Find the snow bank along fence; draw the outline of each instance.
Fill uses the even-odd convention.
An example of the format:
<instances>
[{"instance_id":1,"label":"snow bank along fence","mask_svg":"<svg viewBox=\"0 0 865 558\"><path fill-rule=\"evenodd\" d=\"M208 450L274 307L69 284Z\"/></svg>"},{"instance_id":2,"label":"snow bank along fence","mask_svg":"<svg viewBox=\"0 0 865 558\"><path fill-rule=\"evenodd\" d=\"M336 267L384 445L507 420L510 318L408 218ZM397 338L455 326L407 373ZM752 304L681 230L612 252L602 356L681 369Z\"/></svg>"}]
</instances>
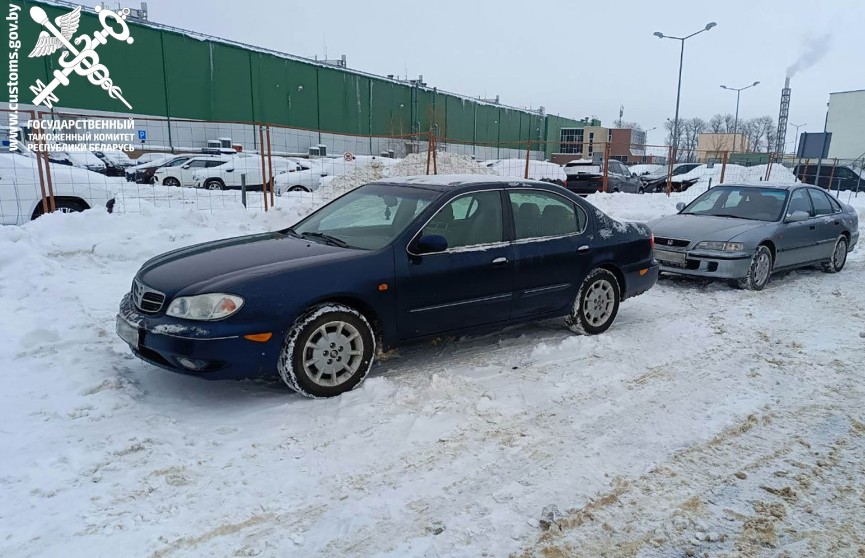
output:
<instances>
[{"instance_id":1,"label":"snow bank along fence","mask_svg":"<svg viewBox=\"0 0 865 558\"><path fill-rule=\"evenodd\" d=\"M116 193L115 212L144 212L163 207L212 211L243 206L267 211L277 203L286 159L306 160L313 169L319 169L322 187L340 175L355 173L357 179L389 174L362 173L360 168L376 159L401 159L412 156L412 163L399 170L422 174L475 174L479 172L565 184L579 174L590 175L602 192L635 191L634 184L655 182L646 192L668 192L691 188L708 188L726 182L788 182L799 180L834 190L864 190L863 160L802 160L770 153L705 150L681 147L674 158L670 146L620 143L611 134L596 143L593 137L564 137L555 142L537 139L528 134L524 141L468 142L452 138L436 126L425 132L412 134L396 128L388 135L354 135L255 122L209 121L155 117L135 117L50 111L17 111L24 127L27 119L40 125L24 129L22 141L31 146L29 161L4 166L3 172L17 174L18 194L41 198L42 212L54 211L62 174L63 195L86 195L99 188ZM231 186L223 192L193 188L192 169L182 169L181 188L167 185L173 181L141 184L79 168L71 175L61 162L85 167L94 160L94 148L117 142L133 161L144 154L218 155L249 158L245 164L251 181L247 191ZM70 129L52 127L67 122L88 123L80 128L91 133L86 140L63 141L65 132L81 132L77 126ZM69 153L48 152L49 144L59 144ZM107 128L108 122L128 123L123 129ZM623 187L623 179L631 179L631 187ZM664 177L659 188L657 177ZM345 191L345 185L333 191Z\"/></svg>"}]
</instances>

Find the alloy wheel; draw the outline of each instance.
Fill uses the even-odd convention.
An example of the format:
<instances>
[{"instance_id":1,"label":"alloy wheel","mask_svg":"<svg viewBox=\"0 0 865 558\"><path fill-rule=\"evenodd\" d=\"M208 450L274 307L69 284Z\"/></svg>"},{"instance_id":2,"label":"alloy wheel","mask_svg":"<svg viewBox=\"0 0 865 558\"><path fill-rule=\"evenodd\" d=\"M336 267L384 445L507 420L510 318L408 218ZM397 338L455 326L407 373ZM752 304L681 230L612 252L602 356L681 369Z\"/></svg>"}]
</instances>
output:
<instances>
[{"instance_id":1,"label":"alloy wheel","mask_svg":"<svg viewBox=\"0 0 865 558\"><path fill-rule=\"evenodd\" d=\"M303 358L303 366L308 377L318 385L326 387L335 387L347 381L356 374L362 363L364 350L363 339L359 331L352 325L343 321L332 321L319 326L312 334L304 345Z\"/></svg>"},{"instance_id":2,"label":"alloy wheel","mask_svg":"<svg viewBox=\"0 0 865 558\"><path fill-rule=\"evenodd\" d=\"M614 288L612 284L605 279L601 279L592 284L585 296L583 304L583 312L587 321L593 326L599 326L605 323L611 316L615 301Z\"/></svg>"}]
</instances>

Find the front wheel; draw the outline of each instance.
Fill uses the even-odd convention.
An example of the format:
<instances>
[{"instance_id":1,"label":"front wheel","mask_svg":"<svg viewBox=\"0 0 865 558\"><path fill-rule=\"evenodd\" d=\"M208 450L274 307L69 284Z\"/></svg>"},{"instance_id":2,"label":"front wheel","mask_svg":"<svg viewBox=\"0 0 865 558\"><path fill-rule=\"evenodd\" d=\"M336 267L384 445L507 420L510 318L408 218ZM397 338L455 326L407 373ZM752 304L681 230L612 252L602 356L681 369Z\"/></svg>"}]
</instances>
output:
<instances>
[{"instance_id":1,"label":"front wheel","mask_svg":"<svg viewBox=\"0 0 865 558\"><path fill-rule=\"evenodd\" d=\"M163 185L166 186L172 187L176 187L180 186L180 181L176 178L172 177L168 177L163 180Z\"/></svg>"},{"instance_id":2,"label":"front wheel","mask_svg":"<svg viewBox=\"0 0 865 558\"><path fill-rule=\"evenodd\" d=\"M618 312L621 296L619 283L614 274L604 268L598 268L591 272L583 282L576 297L570 314L566 319L566 323L573 332L583 335L588 334L600 334L607 330L613 322Z\"/></svg>"},{"instance_id":3,"label":"front wheel","mask_svg":"<svg viewBox=\"0 0 865 558\"><path fill-rule=\"evenodd\" d=\"M841 235L837 240L830 260L822 265L822 271L829 273L836 273L841 271L846 263L848 247L848 243L845 236Z\"/></svg>"},{"instance_id":4,"label":"front wheel","mask_svg":"<svg viewBox=\"0 0 865 558\"><path fill-rule=\"evenodd\" d=\"M298 318L288 333L279 361L278 368L281 377L290 388L307 397L332 397L354 389L362 382L371 369L376 348L375 336L371 325L364 316L352 308L341 304L324 304L312 308Z\"/></svg>"},{"instance_id":5,"label":"front wheel","mask_svg":"<svg viewBox=\"0 0 865 558\"><path fill-rule=\"evenodd\" d=\"M288 191L293 192L309 192L310 190L305 187L301 185L297 185L290 187Z\"/></svg>"},{"instance_id":6,"label":"front wheel","mask_svg":"<svg viewBox=\"0 0 865 558\"><path fill-rule=\"evenodd\" d=\"M61 213L72 213L84 211L88 207L82 202L65 199L56 199L55 204L56 212ZM36 219L44 214L42 203L39 203L33 213L32 219Z\"/></svg>"},{"instance_id":7,"label":"front wheel","mask_svg":"<svg viewBox=\"0 0 865 558\"><path fill-rule=\"evenodd\" d=\"M224 184L219 180L210 180L205 183L205 188L212 191L219 190L224 190Z\"/></svg>"},{"instance_id":8,"label":"front wheel","mask_svg":"<svg viewBox=\"0 0 865 558\"><path fill-rule=\"evenodd\" d=\"M738 281L739 288L757 291L762 290L768 283L772 268L773 260L771 252L767 246L761 245L757 249L751 261L746 277Z\"/></svg>"}]
</instances>

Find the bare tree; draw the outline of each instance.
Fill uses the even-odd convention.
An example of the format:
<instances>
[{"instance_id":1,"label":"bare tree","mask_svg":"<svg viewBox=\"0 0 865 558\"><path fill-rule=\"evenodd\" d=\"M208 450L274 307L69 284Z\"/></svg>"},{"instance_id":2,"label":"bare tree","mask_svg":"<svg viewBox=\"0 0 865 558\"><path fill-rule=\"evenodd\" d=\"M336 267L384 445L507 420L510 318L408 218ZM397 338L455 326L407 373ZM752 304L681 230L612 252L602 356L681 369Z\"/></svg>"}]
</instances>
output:
<instances>
[{"instance_id":1,"label":"bare tree","mask_svg":"<svg viewBox=\"0 0 865 558\"><path fill-rule=\"evenodd\" d=\"M705 133L709 128L708 123L700 117L682 120L680 124L683 131L683 135L680 149L681 157L679 158L687 162L695 162L697 159L697 148L700 134Z\"/></svg>"}]
</instances>

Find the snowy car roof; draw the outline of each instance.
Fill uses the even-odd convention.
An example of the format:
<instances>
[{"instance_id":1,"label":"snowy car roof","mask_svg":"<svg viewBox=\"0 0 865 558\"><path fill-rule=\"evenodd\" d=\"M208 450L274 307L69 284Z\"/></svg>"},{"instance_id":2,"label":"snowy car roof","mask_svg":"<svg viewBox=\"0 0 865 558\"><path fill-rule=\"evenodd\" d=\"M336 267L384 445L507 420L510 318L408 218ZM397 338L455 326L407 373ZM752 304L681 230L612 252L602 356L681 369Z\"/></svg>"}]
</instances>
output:
<instances>
[{"instance_id":1,"label":"snowy car roof","mask_svg":"<svg viewBox=\"0 0 865 558\"><path fill-rule=\"evenodd\" d=\"M387 178L376 181L378 183L401 185L411 185L431 187L442 190L473 184L492 184L497 185L520 184L549 186L549 183L532 180L510 178L496 175L480 174L468 174L464 175L453 174L449 175L425 175L402 177Z\"/></svg>"}]
</instances>

